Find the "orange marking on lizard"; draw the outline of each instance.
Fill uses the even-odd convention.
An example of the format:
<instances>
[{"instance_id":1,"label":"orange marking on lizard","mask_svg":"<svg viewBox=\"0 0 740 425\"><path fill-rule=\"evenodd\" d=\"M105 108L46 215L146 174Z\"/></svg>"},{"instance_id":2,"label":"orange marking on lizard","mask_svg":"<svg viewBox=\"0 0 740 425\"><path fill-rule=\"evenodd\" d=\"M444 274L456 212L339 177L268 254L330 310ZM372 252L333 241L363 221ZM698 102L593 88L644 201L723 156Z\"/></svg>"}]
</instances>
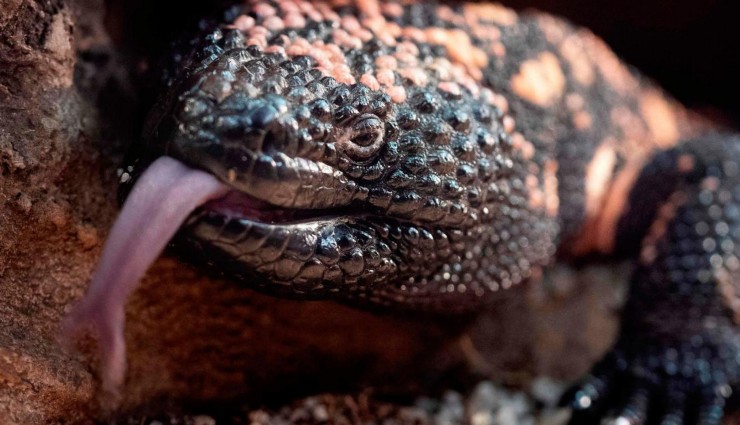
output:
<instances>
[{"instance_id":1,"label":"orange marking on lizard","mask_svg":"<svg viewBox=\"0 0 740 425\"><path fill-rule=\"evenodd\" d=\"M521 153L523 158L529 160L533 158L536 151L534 145L530 142L524 138L523 134L516 132L511 137L513 148Z\"/></svg>"},{"instance_id":2,"label":"orange marking on lizard","mask_svg":"<svg viewBox=\"0 0 740 425\"><path fill-rule=\"evenodd\" d=\"M233 24L227 27L236 29L242 32L245 32L251 29L255 24L255 19L249 16L244 15L240 15L234 20Z\"/></svg>"},{"instance_id":3,"label":"orange marking on lizard","mask_svg":"<svg viewBox=\"0 0 740 425\"><path fill-rule=\"evenodd\" d=\"M360 79L360 83L364 84L370 88L372 90L378 90L381 88L380 84L376 78L373 75L369 74L363 74Z\"/></svg>"},{"instance_id":4,"label":"orange marking on lizard","mask_svg":"<svg viewBox=\"0 0 740 425\"><path fill-rule=\"evenodd\" d=\"M261 18L268 17L275 15L276 11L274 7L268 4L264 3L257 3L253 6L252 11Z\"/></svg>"},{"instance_id":5,"label":"orange marking on lizard","mask_svg":"<svg viewBox=\"0 0 740 425\"><path fill-rule=\"evenodd\" d=\"M720 181L717 177L711 176L712 177L707 177L703 179L700 183L700 187L704 190L707 190L713 192L717 191L720 185Z\"/></svg>"},{"instance_id":6,"label":"orange marking on lizard","mask_svg":"<svg viewBox=\"0 0 740 425\"><path fill-rule=\"evenodd\" d=\"M456 83L448 82L440 82L437 87L442 91L455 95L460 95L461 91L461 90L460 86Z\"/></svg>"},{"instance_id":7,"label":"orange marking on lizard","mask_svg":"<svg viewBox=\"0 0 740 425\"><path fill-rule=\"evenodd\" d=\"M690 172L694 170L696 164L695 160L693 156L686 154L682 154L684 155L680 155L677 161L678 170L684 173Z\"/></svg>"},{"instance_id":8,"label":"orange marking on lizard","mask_svg":"<svg viewBox=\"0 0 740 425\"><path fill-rule=\"evenodd\" d=\"M376 0L356 0L356 5L362 15L369 17L380 16L381 14L381 8L379 2Z\"/></svg>"},{"instance_id":9,"label":"orange marking on lizard","mask_svg":"<svg viewBox=\"0 0 740 425\"><path fill-rule=\"evenodd\" d=\"M504 131L509 134L513 134L512 133L515 127L515 120L510 116L508 115L503 117L502 124L503 122Z\"/></svg>"},{"instance_id":10,"label":"orange marking on lizard","mask_svg":"<svg viewBox=\"0 0 740 425\"><path fill-rule=\"evenodd\" d=\"M389 69L382 69L376 72L376 78L380 84L387 87L393 86L395 83L395 74L393 70Z\"/></svg>"},{"instance_id":11,"label":"orange marking on lizard","mask_svg":"<svg viewBox=\"0 0 740 425\"><path fill-rule=\"evenodd\" d=\"M466 3L463 7L463 13L466 15L473 16L484 21L492 22L499 25L508 26L515 25L519 19L514 11L499 4L491 3Z\"/></svg>"},{"instance_id":12,"label":"orange marking on lizard","mask_svg":"<svg viewBox=\"0 0 740 425\"><path fill-rule=\"evenodd\" d=\"M674 192L665 203L661 205L657 211L656 216L647 233L643 241L640 256L640 262L645 265L649 265L653 263L657 255L656 243L664 237L670 223L675 216L678 210L686 201L686 195L682 192Z\"/></svg>"},{"instance_id":13,"label":"orange marking on lizard","mask_svg":"<svg viewBox=\"0 0 740 425\"><path fill-rule=\"evenodd\" d=\"M508 101L505 96L493 94L492 103L493 104L500 109L503 113L507 113L509 110L509 106Z\"/></svg>"},{"instance_id":14,"label":"orange marking on lizard","mask_svg":"<svg viewBox=\"0 0 740 425\"><path fill-rule=\"evenodd\" d=\"M544 208L545 204L545 196L541 186L537 177L533 172L526 177L525 182L526 186L528 190L528 203L530 207L534 210L539 210Z\"/></svg>"},{"instance_id":15,"label":"orange marking on lizard","mask_svg":"<svg viewBox=\"0 0 740 425\"><path fill-rule=\"evenodd\" d=\"M617 161L617 155L612 145L606 143L599 146L593 156L586 168L585 177L585 208L587 220L594 217L598 214L600 208L604 203L603 201L609 187L609 182L613 175L613 171Z\"/></svg>"},{"instance_id":16,"label":"orange marking on lizard","mask_svg":"<svg viewBox=\"0 0 740 425\"><path fill-rule=\"evenodd\" d=\"M285 28L285 24L282 18L278 16L271 16L265 19L263 23L264 27L273 32L277 32L281 31Z\"/></svg>"},{"instance_id":17,"label":"orange marking on lizard","mask_svg":"<svg viewBox=\"0 0 740 425\"><path fill-rule=\"evenodd\" d=\"M654 141L660 148L666 148L674 145L679 137L679 131L674 108L659 92L651 90L643 96L640 101L640 109Z\"/></svg>"},{"instance_id":18,"label":"orange marking on lizard","mask_svg":"<svg viewBox=\"0 0 740 425\"><path fill-rule=\"evenodd\" d=\"M625 107L617 107L611 111L610 116L616 127L622 131L619 144L614 141L610 142L616 156L623 156L627 162L624 168L614 179L607 191L601 208L597 214L595 220L586 220L573 252L580 253L595 251L607 254L613 250L618 220L629 208L628 201L630 192L643 166L655 149L671 147L679 136L678 126L674 109L658 92L654 91L642 97L640 106L643 117ZM692 158L679 159L678 169L690 169L694 166ZM577 99L569 99L568 106L577 106ZM620 89L629 90L629 80L620 80L627 84ZM598 159L600 151L596 152L594 160ZM591 178L587 176L587 186Z\"/></svg>"},{"instance_id":19,"label":"orange marking on lizard","mask_svg":"<svg viewBox=\"0 0 740 425\"><path fill-rule=\"evenodd\" d=\"M404 103L407 97L406 89L402 86L394 86L387 89L386 88L386 92L391 98L395 103Z\"/></svg>"},{"instance_id":20,"label":"orange marking on lizard","mask_svg":"<svg viewBox=\"0 0 740 425\"><path fill-rule=\"evenodd\" d=\"M353 36L343 29L340 28L333 32L333 39L336 44L343 47L357 49L361 48L363 44L362 40L357 37Z\"/></svg>"},{"instance_id":21,"label":"orange marking on lizard","mask_svg":"<svg viewBox=\"0 0 740 425\"><path fill-rule=\"evenodd\" d=\"M617 149L617 140L609 138L603 141L587 169L586 180L586 218L577 238L573 242L571 250L573 254L582 255L591 252L596 252L608 254L613 251L616 238L616 230L619 218L627 211L629 195L645 163L645 155L633 156L615 177L612 173L618 156ZM592 182L591 177L600 180L600 188L596 182ZM608 168L608 173L600 169L602 167Z\"/></svg>"},{"instance_id":22,"label":"orange marking on lizard","mask_svg":"<svg viewBox=\"0 0 740 425\"><path fill-rule=\"evenodd\" d=\"M626 166L615 178L608 192L605 203L597 223L596 230L594 234L596 238L594 247L596 251L607 254L613 251L616 240L616 231L619 218L624 214L629 206L628 203L629 195L634 186L644 165L644 160L640 159L636 159L624 165Z\"/></svg>"},{"instance_id":23,"label":"orange marking on lizard","mask_svg":"<svg viewBox=\"0 0 740 425\"><path fill-rule=\"evenodd\" d=\"M291 28L297 29L305 27L306 23L305 17L298 13L292 13L287 14L284 20L286 27Z\"/></svg>"},{"instance_id":24,"label":"orange marking on lizard","mask_svg":"<svg viewBox=\"0 0 740 425\"><path fill-rule=\"evenodd\" d=\"M558 179L557 174L559 165L556 159L549 159L545 161L543 171L545 203L545 208L548 215L552 217L558 217L559 209Z\"/></svg>"},{"instance_id":25,"label":"orange marking on lizard","mask_svg":"<svg viewBox=\"0 0 740 425\"><path fill-rule=\"evenodd\" d=\"M403 15L403 9L400 5L372 0L333 0L312 2L293 0L281 0L276 7L254 0L250 0L257 17L239 16L231 26L245 33L248 45L255 45L271 53L284 54L293 57L303 55L311 56L317 63L317 70L343 84L354 84L358 81L375 90L385 91L397 104L407 99L407 84L423 87L430 84L430 75L436 75L439 89L448 89L453 93L459 93L463 88L478 96L482 90L479 81L483 80L483 69L488 65L488 54L474 44L470 36L465 30L436 27L421 29L409 26L403 27L387 20L386 16ZM308 20L335 21L338 25L331 34L331 42L326 43L321 40L310 41L300 37L284 37L282 45L269 46L267 41L286 28L299 28L306 25ZM359 49L374 37L395 50L375 60L375 68L357 76L350 67L350 60L346 55L346 50ZM422 63L417 43L428 43L444 47L448 52L447 57L438 57ZM489 24L481 26L477 16L475 22L488 42L497 41L501 34L499 29ZM464 26L468 19L443 4L435 11ZM357 16L340 16L333 8L354 5L361 11ZM502 16L512 12L500 7L489 10L501 10Z\"/></svg>"},{"instance_id":26,"label":"orange marking on lizard","mask_svg":"<svg viewBox=\"0 0 740 425\"><path fill-rule=\"evenodd\" d=\"M573 35L566 38L559 46L559 50L563 58L565 59L569 66L575 81L585 87L591 86L595 80L595 73L591 62L588 55L580 41L582 36Z\"/></svg>"},{"instance_id":27,"label":"orange marking on lizard","mask_svg":"<svg viewBox=\"0 0 740 425\"><path fill-rule=\"evenodd\" d=\"M404 68L398 71L399 75L408 80L414 85L419 86L425 86L428 84L429 80L428 76L426 72L420 68L414 68Z\"/></svg>"},{"instance_id":28,"label":"orange marking on lizard","mask_svg":"<svg viewBox=\"0 0 740 425\"><path fill-rule=\"evenodd\" d=\"M572 122L574 127L579 130L586 130L590 128L592 124L592 117L590 113L584 109L585 102L582 96L576 93L569 93L565 98L565 103L568 111L572 113Z\"/></svg>"},{"instance_id":29,"label":"orange marking on lizard","mask_svg":"<svg viewBox=\"0 0 740 425\"><path fill-rule=\"evenodd\" d=\"M581 110L574 114L573 119L573 124L577 130L586 130L590 128L592 124L592 120L591 116L588 112Z\"/></svg>"},{"instance_id":30,"label":"orange marking on lizard","mask_svg":"<svg viewBox=\"0 0 740 425\"><path fill-rule=\"evenodd\" d=\"M566 106L570 112L576 112L583 109L585 105L585 101L581 95L577 93L569 93L566 97Z\"/></svg>"},{"instance_id":31,"label":"orange marking on lizard","mask_svg":"<svg viewBox=\"0 0 740 425\"><path fill-rule=\"evenodd\" d=\"M444 46L447 50L450 59L454 62L462 64L473 69L480 69L485 67L488 62L488 58L484 51L473 45L471 40L467 33L460 29L429 28L425 32L426 38L428 43Z\"/></svg>"},{"instance_id":32,"label":"orange marking on lizard","mask_svg":"<svg viewBox=\"0 0 740 425\"><path fill-rule=\"evenodd\" d=\"M587 52L601 75L612 88L620 94L625 95L637 90L640 87L637 81L627 67L622 64L618 58L608 47L604 42L595 36L590 35L583 37Z\"/></svg>"},{"instance_id":33,"label":"orange marking on lizard","mask_svg":"<svg viewBox=\"0 0 740 425\"><path fill-rule=\"evenodd\" d=\"M392 70L397 68L397 62L396 58L390 55L383 55L375 59L375 66L379 69L390 69Z\"/></svg>"},{"instance_id":34,"label":"orange marking on lizard","mask_svg":"<svg viewBox=\"0 0 740 425\"><path fill-rule=\"evenodd\" d=\"M623 106L619 106L611 110L610 117L614 124L622 133L621 137L623 154L630 157L645 155L654 148L649 137L648 130L643 120L629 109ZM648 143L641 143L638 141L643 141Z\"/></svg>"},{"instance_id":35,"label":"orange marking on lizard","mask_svg":"<svg viewBox=\"0 0 740 425\"><path fill-rule=\"evenodd\" d=\"M557 45L561 43L565 37L565 26L563 21L547 14L541 13L537 13L535 15L539 28L542 32L545 38L550 44Z\"/></svg>"},{"instance_id":36,"label":"orange marking on lizard","mask_svg":"<svg viewBox=\"0 0 740 425\"><path fill-rule=\"evenodd\" d=\"M506 49L502 42L497 42L492 44L490 49L492 54L499 58L503 58L506 54Z\"/></svg>"},{"instance_id":37,"label":"orange marking on lizard","mask_svg":"<svg viewBox=\"0 0 740 425\"><path fill-rule=\"evenodd\" d=\"M574 78L577 82L585 87L592 85L595 80L595 73L593 65L592 58L582 40L595 36L587 30L580 30L572 34L566 34L567 24L563 21L555 18L549 15L539 14L536 17L540 29L543 33L546 40L554 46L556 46L562 57L567 63Z\"/></svg>"},{"instance_id":38,"label":"orange marking on lizard","mask_svg":"<svg viewBox=\"0 0 740 425\"><path fill-rule=\"evenodd\" d=\"M563 96L565 85L565 78L556 55L549 52L543 52L537 58L528 60L522 63L518 74L513 77L511 81L512 88L515 94L530 102L539 106L545 107L550 106Z\"/></svg>"},{"instance_id":39,"label":"orange marking on lizard","mask_svg":"<svg viewBox=\"0 0 740 425\"><path fill-rule=\"evenodd\" d=\"M465 25L466 21L464 17L455 11L447 5L439 5L437 8L436 13L440 20L449 22L455 25L460 26Z\"/></svg>"},{"instance_id":40,"label":"orange marking on lizard","mask_svg":"<svg viewBox=\"0 0 740 425\"><path fill-rule=\"evenodd\" d=\"M383 14L393 17L397 18L403 16L403 9L401 5L396 3L383 2L381 6L381 10Z\"/></svg>"}]
</instances>

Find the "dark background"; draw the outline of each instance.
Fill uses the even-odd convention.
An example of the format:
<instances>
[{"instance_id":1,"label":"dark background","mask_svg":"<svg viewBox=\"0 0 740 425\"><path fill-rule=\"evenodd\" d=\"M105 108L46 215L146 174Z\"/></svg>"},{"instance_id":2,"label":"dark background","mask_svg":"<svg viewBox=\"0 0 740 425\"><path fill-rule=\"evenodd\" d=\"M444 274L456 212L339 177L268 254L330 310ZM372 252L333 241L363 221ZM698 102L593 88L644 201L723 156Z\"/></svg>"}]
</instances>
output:
<instances>
[{"instance_id":1,"label":"dark background","mask_svg":"<svg viewBox=\"0 0 740 425\"><path fill-rule=\"evenodd\" d=\"M589 28L607 41L619 55L651 77L685 103L727 123L738 123L740 119L740 37L738 30L740 15L738 1L730 0L510 0L502 3L519 10L535 8L566 17L576 23ZM191 2L172 0L153 1L145 0L109 0L108 27L115 40L134 58L161 55L169 40L188 28L193 28L199 18L215 11L225 2L220 0Z\"/></svg>"},{"instance_id":2,"label":"dark background","mask_svg":"<svg viewBox=\"0 0 740 425\"><path fill-rule=\"evenodd\" d=\"M605 40L626 61L657 81L670 92L690 106L702 109L718 118L724 118L737 124L740 117L740 14L740 2L729 0L629 0L625 1L611 0L514 0L505 3L518 9L533 7L560 15L591 29Z\"/></svg>"}]
</instances>

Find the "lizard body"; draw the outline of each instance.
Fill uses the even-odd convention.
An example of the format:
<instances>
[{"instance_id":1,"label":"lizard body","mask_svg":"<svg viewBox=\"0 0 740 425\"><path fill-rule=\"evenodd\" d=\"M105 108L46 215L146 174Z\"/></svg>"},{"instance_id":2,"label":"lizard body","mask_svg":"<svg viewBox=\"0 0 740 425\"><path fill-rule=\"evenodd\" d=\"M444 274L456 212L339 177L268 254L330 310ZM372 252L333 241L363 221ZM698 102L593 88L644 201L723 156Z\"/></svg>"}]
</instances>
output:
<instances>
[{"instance_id":1,"label":"lizard body","mask_svg":"<svg viewBox=\"0 0 740 425\"><path fill-rule=\"evenodd\" d=\"M609 412L635 423L658 419L704 423L718 423L729 389L740 379L740 342L736 328L740 230L737 137L705 134L705 125L650 83L629 70L593 34L543 14L518 14L497 4L365 0L316 2L278 0L249 1L228 11L225 21L207 29L178 60L146 125L137 163L124 170L122 181L132 191L119 221L126 222L128 204L157 201L157 190L184 195L201 207L160 215L172 230L151 237L159 243L145 257L153 259L182 221L174 243L194 261L265 292L302 299L331 298L356 305L437 315L468 314L490 306L495 293L536 278L551 261L595 254L632 256L637 264L624 317L622 337L586 383L573 392L574 421L592 420ZM105 272L93 279L93 289L70 323L99 322L101 328L120 326L123 301L109 301ZM114 381L122 379L122 340L115 330L103 337ZM137 279L133 277L112 289L124 299ZM101 305L113 305L119 316L101 319ZM184 190L184 178L203 191ZM113 265L120 254L103 255Z\"/></svg>"}]
</instances>

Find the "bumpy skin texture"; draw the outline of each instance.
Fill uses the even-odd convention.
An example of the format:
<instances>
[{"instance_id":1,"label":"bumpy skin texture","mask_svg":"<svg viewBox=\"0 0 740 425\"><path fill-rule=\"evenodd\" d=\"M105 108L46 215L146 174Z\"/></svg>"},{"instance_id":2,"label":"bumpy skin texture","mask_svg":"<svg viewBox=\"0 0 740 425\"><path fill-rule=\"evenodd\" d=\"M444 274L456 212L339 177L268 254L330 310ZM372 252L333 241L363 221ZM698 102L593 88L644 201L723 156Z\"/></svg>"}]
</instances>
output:
<instances>
[{"instance_id":1,"label":"bumpy skin texture","mask_svg":"<svg viewBox=\"0 0 740 425\"><path fill-rule=\"evenodd\" d=\"M311 2L282 0L247 2L230 10L224 20L191 43L189 53L178 57L163 94L149 118L140 161L125 174L127 180L159 155L167 155L212 173L235 190L225 198L208 204L193 213L176 240L181 251L196 261L248 285L274 294L306 299L327 297L358 305L444 314L470 312L489 306L492 294L537 276L554 257L572 258L595 253L633 256L637 261L620 340L588 381L570 394L576 422L590 422L605 415L620 415L633 422L718 423L729 389L738 383L740 344L736 328L740 232L737 137L699 135L702 130L678 105L625 68L603 44L589 33L545 15L518 15L498 5L465 3L348 1Z\"/></svg>"}]
</instances>

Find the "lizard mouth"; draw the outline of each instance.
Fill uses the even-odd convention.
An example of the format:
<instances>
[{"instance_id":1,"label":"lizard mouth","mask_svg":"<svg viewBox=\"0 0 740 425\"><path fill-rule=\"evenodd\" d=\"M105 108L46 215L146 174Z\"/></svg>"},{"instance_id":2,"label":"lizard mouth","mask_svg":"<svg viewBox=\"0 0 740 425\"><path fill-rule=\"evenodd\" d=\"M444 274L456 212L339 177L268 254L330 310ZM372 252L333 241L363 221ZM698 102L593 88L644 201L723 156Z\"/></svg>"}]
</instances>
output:
<instances>
[{"instance_id":1,"label":"lizard mouth","mask_svg":"<svg viewBox=\"0 0 740 425\"><path fill-rule=\"evenodd\" d=\"M126 301L148 269L183 225L202 222L201 218L218 216L221 222L252 223L258 227L283 228L294 233L311 232L322 222L331 221L345 212L341 206L339 210L289 208L276 206L228 186L209 173L188 167L181 162L165 156L154 161L139 178L131 191L104 244L101 257L94 272L87 293L63 322L63 332L71 338L84 329L91 328L99 337L103 371L102 379L105 390L115 393L122 384L125 372L124 309ZM204 231L220 234L220 228L206 225Z\"/></svg>"},{"instance_id":2,"label":"lizard mouth","mask_svg":"<svg viewBox=\"0 0 740 425\"><path fill-rule=\"evenodd\" d=\"M221 197L208 201L201 207L202 211L222 216L227 219L247 220L268 225L283 225L302 224L317 221L323 221L328 219L358 215L357 210L350 207L311 209L293 208L278 206L238 190L231 190Z\"/></svg>"}]
</instances>

